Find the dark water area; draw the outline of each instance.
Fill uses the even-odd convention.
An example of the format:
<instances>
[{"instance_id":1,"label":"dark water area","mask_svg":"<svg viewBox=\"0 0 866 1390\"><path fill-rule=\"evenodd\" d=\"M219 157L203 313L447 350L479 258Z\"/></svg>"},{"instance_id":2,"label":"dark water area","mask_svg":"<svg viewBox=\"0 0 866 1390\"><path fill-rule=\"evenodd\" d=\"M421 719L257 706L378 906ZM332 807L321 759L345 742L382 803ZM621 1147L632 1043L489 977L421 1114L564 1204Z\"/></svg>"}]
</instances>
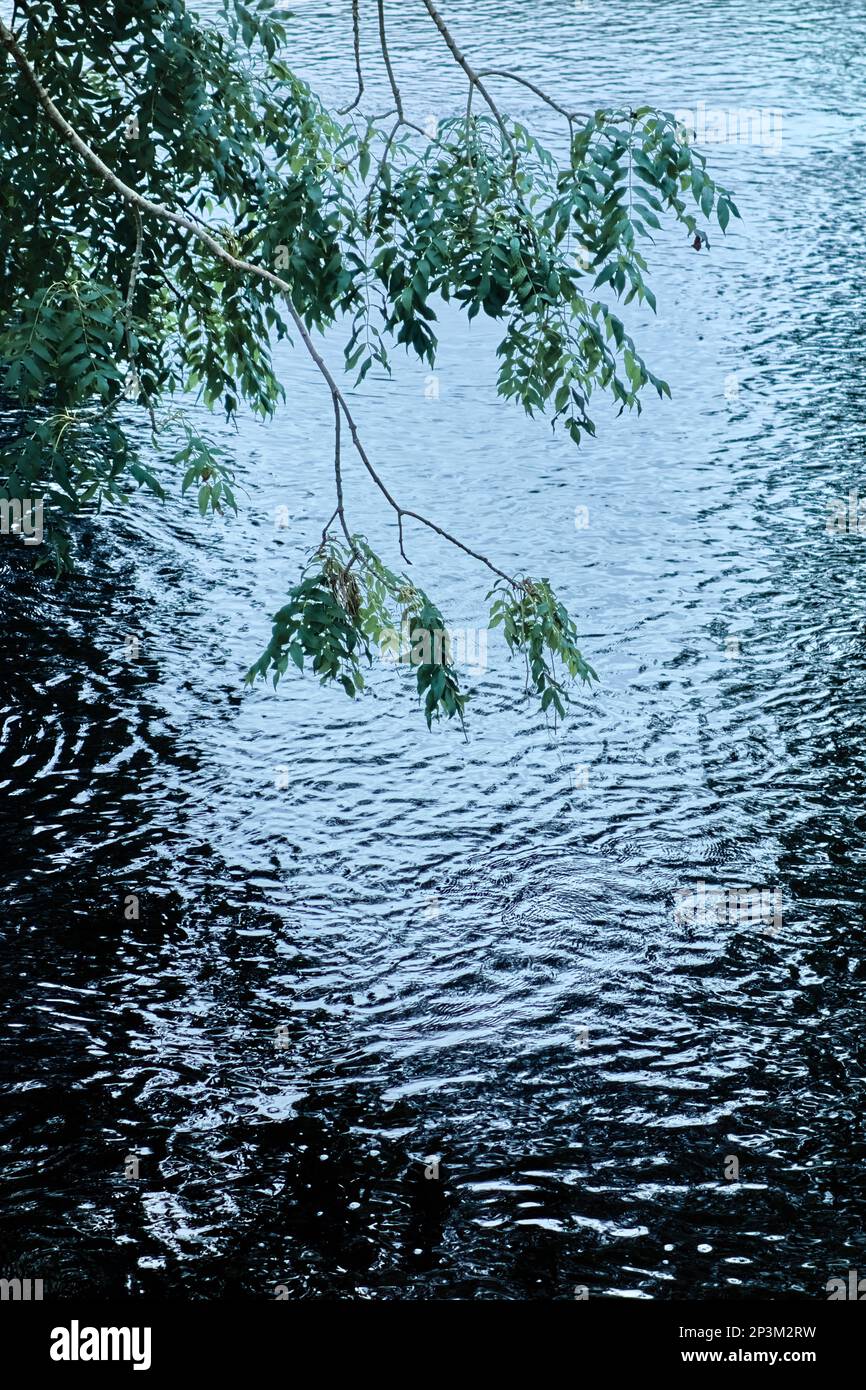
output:
<instances>
[{"instance_id":1,"label":"dark water area","mask_svg":"<svg viewBox=\"0 0 866 1390\"><path fill-rule=\"evenodd\" d=\"M522 698L522 680L495 632L473 678L467 742L451 726L428 733L405 678L383 666L357 704L299 678L244 693L241 676L267 640L270 620L332 509L329 399L313 366L285 344L277 354L289 401L271 424L208 425L238 460L240 517L201 522L193 506L136 498L127 510L82 522L79 572L60 587L3 556L0 670L0 1273L42 1277L52 1294L291 1297L386 1299L572 1299L575 1292L645 1299L824 1298L827 1279L865 1265L866 901L866 534L828 530L831 506L866 488L864 407L866 6L813 3L449 3L452 27L476 62L534 74L576 106L631 102L782 113L766 140L707 143L712 168L734 191L744 219L699 256L679 237L661 237L650 261L660 314L634 316L639 345L674 394L628 419L597 409L598 436L579 449L495 397L495 327L444 313L435 393L424 368L396 357L394 381L370 377L352 399L368 449L393 490L505 567L550 576L579 623L584 652L602 679L555 737ZM328 100L353 93L346 5L297 3L295 63ZM408 104L422 122L458 111L466 91L414 13L392 39ZM416 574L456 626L481 622L487 583L471 562L417 529L407 539ZM778 923L676 908L698 885L778 894ZM345 478L351 523L396 558L394 529L354 467ZM555 116L514 87L502 101L554 138ZM324 345L338 364L341 335Z\"/></svg>"}]
</instances>

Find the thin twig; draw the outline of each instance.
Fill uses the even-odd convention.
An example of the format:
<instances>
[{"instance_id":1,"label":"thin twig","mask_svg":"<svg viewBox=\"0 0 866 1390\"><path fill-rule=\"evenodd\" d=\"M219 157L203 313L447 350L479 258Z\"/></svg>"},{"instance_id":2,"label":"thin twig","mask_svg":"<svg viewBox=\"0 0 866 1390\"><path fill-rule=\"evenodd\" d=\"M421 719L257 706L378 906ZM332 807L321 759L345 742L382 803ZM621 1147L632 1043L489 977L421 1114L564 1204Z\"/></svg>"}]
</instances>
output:
<instances>
[{"instance_id":1,"label":"thin twig","mask_svg":"<svg viewBox=\"0 0 866 1390\"><path fill-rule=\"evenodd\" d=\"M471 84L477 88L496 120L503 138L511 153L514 166L517 162L517 152L506 123L480 76L473 68L457 45L447 26L432 0L423 0L426 8L455 60L467 75Z\"/></svg>"},{"instance_id":2,"label":"thin twig","mask_svg":"<svg viewBox=\"0 0 866 1390\"><path fill-rule=\"evenodd\" d=\"M335 460L334 464L337 501L337 513L343 531L353 556L356 552L353 540L349 532L345 517L341 463L341 426L340 403L338 393L332 393L335 419Z\"/></svg>"},{"instance_id":3,"label":"thin twig","mask_svg":"<svg viewBox=\"0 0 866 1390\"><path fill-rule=\"evenodd\" d=\"M155 436L158 431L156 417L152 404L141 386L137 371L131 337L134 300L137 280L142 257L143 229L139 208L133 207L136 230L136 240L123 312L124 332L128 359L133 385L137 387L144 400L145 406L150 416L152 431Z\"/></svg>"},{"instance_id":4,"label":"thin twig","mask_svg":"<svg viewBox=\"0 0 866 1390\"><path fill-rule=\"evenodd\" d=\"M154 268L174 295L179 302L184 302L182 294L166 274L160 265L155 265Z\"/></svg>"},{"instance_id":5,"label":"thin twig","mask_svg":"<svg viewBox=\"0 0 866 1390\"><path fill-rule=\"evenodd\" d=\"M397 114L401 123L404 119L404 114L401 94L396 81L389 54L385 25L384 6L384 0L377 0L378 21L380 44L391 89L395 102Z\"/></svg>"},{"instance_id":6,"label":"thin twig","mask_svg":"<svg viewBox=\"0 0 866 1390\"><path fill-rule=\"evenodd\" d=\"M354 55L358 86L357 96L349 105L338 112L339 115L346 115L360 104L364 91L364 83L360 50L360 29L359 0L352 0L353 38Z\"/></svg>"},{"instance_id":7,"label":"thin twig","mask_svg":"<svg viewBox=\"0 0 866 1390\"><path fill-rule=\"evenodd\" d=\"M129 321L131 317L138 273L141 261L143 232L141 216L138 208L133 208L136 227L136 240L125 302L125 314L127 322L127 341L128 335Z\"/></svg>"},{"instance_id":8,"label":"thin twig","mask_svg":"<svg viewBox=\"0 0 866 1390\"><path fill-rule=\"evenodd\" d=\"M589 113L574 111L569 111L533 82L511 71L491 68L483 70L478 73L480 78L494 76L513 81L525 87L534 93L543 102L566 118L570 125L577 119L592 119Z\"/></svg>"},{"instance_id":9,"label":"thin twig","mask_svg":"<svg viewBox=\"0 0 866 1390\"><path fill-rule=\"evenodd\" d=\"M336 507L328 521L323 528L321 542L319 550L323 549L327 542L328 534L331 526L338 515L338 510Z\"/></svg>"},{"instance_id":10,"label":"thin twig","mask_svg":"<svg viewBox=\"0 0 866 1390\"><path fill-rule=\"evenodd\" d=\"M374 194L382 179L392 145L402 122L398 118L387 137L381 158L379 162L376 174L369 187L365 201L362 223L369 237L372 230L371 217L372 202Z\"/></svg>"}]
</instances>

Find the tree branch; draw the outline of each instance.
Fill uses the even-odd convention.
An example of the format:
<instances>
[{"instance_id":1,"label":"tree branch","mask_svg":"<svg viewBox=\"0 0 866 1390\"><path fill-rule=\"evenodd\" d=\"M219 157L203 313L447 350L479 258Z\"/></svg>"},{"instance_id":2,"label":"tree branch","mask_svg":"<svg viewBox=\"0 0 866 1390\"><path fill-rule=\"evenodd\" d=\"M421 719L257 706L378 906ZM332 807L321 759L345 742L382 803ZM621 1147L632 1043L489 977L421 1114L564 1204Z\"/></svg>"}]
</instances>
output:
<instances>
[{"instance_id":1,"label":"tree branch","mask_svg":"<svg viewBox=\"0 0 866 1390\"><path fill-rule=\"evenodd\" d=\"M406 515L417 520L517 588L520 584L478 552L474 551L435 523L416 512L400 507L367 457L346 400L291 299L291 285L270 270L234 256L208 231L188 215L151 200L125 184L78 134L52 101L13 34L0 18L0 44L10 53L27 85L31 88L47 118L64 139L81 157L90 169L124 200L141 212L183 229L208 248L214 257L237 272L262 279L278 288L285 297L288 312L307 350L329 387L335 407L339 406L349 426L354 446L369 475L397 514L401 553L408 562L402 543L402 518Z\"/></svg>"},{"instance_id":2,"label":"tree branch","mask_svg":"<svg viewBox=\"0 0 866 1390\"><path fill-rule=\"evenodd\" d=\"M137 277L141 262L143 233L142 228L142 222L139 210L134 208L136 232L136 239L130 276L125 301L125 315L127 322L127 332L132 313Z\"/></svg>"},{"instance_id":3,"label":"tree branch","mask_svg":"<svg viewBox=\"0 0 866 1390\"><path fill-rule=\"evenodd\" d=\"M143 397L150 417L152 430L154 437L158 432L156 417L152 404L143 390L137 372L131 338L134 300L137 280L142 257L143 235L142 219L138 207L133 208L136 231L136 241L133 253L132 263L123 312L124 332L132 384Z\"/></svg>"},{"instance_id":4,"label":"tree branch","mask_svg":"<svg viewBox=\"0 0 866 1390\"><path fill-rule=\"evenodd\" d=\"M330 528L334 521L338 515L338 510L336 507L328 521L323 528L320 546L319 549L323 549L326 544Z\"/></svg>"},{"instance_id":5,"label":"tree branch","mask_svg":"<svg viewBox=\"0 0 866 1390\"><path fill-rule=\"evenodd\" d=\"M496 69L486 69L478 73L480 78L494 76L513 81L523 86L535 94L541 101L566 118L571 129L575 120L582 119L592 119L589 113L568 110L533 82L511 71Z\"/></svg>"},{"instance_id":6,"label":"tree branch","mask_svg":"<svg viewBox=\"0 0 866 1390\"><path fill-rule=\"evenodd\" d=\"M513 164L517 164L517 153L505 121L480 76L472 67L457 45L447 26L432 0L423 0L426 8L456 61L466 74L472 86L476 87L494 116L504 139L512 155Z\"/></svg>"},{"instance_id":7,"label":"tree branch","mask_svg":"<svg viewBox=\"0 0 866 1390\"><path fill-rule=\"evenodd\" d=\"M360 27L359 0L352 0L353 38L354 55L358 86L357 97L348 105L337 113L344 116L357 107L361 100L364 92L364 83L360 51Z\"/></svg>"},{"instance_id":8,"label":"tree branch","mask_svg":"<svg viewBox=\"0 0 866 1390\"><path fill-rule=\"evenodd\" d=\"M336 514L339 518L342 529L349 546L353 559L357 554L352 537L349 532L345 517L341 463L341 425L340 402L337 394L332 393L335 418L335 459L334 464L337 501Z\"/></svg>"},{"instance_id":9,"label":"tree branch","mask_svg":"<svg viewBox=\"0 0 866 1390\"><path fill-rule=\"evenodd\" d=\"M404 114L401 94L395 78L390 58L386 35L384 11L384 0L377 0L378 21L380 44L391 89L395 102L396 109L399 120L402 124L404 118Z\"/></svg>"}]
</instances>

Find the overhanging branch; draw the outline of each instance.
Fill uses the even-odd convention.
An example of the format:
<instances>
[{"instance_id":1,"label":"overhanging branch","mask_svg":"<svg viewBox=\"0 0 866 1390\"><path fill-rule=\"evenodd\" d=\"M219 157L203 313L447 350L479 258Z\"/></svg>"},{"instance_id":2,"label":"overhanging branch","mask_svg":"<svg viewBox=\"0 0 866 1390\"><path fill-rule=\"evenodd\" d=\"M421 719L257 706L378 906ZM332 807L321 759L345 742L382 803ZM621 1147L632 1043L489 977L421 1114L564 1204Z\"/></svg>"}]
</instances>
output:
<instances>
[{"instance_id":1,"label":"overhanging branch","mask_svg":"<svg viewBox=\"0 0 866 1390\"><path fill-rule=\"evenodd\" d=\"M198 221L191 216L149 199L124 183L90 146L85 142L54 103L42 84L13 32L0 18L0 44L10 53L24 80L34 94L47 119L67 144L76 151L88 167L124 201L141 213L183 229L208 249L215 258L238 273L254 276L276 286L284 296L289 314L308 352L330 389L337 420L341 411L348 425L355 448L366 470L397 515L401 555L408 561L403 548L402 523L404 517L410 517L427 527L517 589L520 583L434 522L414 511L402 507L394 498L372 464L361 442L356 424L337 382L317 348L302 318L292 303L290 284L268 269L234 256ZM341 485L338 491L338 512L341 516L342 502ZM425 1L432 14L436 9ZM483 86L474 79L483 95Z\"/></svg>"}]
</instances>

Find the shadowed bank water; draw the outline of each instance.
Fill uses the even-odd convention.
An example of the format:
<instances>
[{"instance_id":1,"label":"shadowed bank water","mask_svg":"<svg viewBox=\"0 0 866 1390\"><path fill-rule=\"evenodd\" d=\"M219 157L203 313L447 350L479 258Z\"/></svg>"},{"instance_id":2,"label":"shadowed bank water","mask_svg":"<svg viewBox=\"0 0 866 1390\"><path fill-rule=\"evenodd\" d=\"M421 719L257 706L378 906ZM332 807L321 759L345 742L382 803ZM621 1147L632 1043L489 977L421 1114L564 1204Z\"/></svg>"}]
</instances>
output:
<instances>
[{"instance_id":1,"label":"shadowed bank water","mask_svg":"<svg viewBox=\"0 0 866 1390\"><path fill-rule=\"evenodd\" d=\"M517 67L580 106L644 100L671 108L758 107L782 111L781 144L709 147L718 176L734 188L745 221L703 254L663 237L653 258L660 317L636 322L647 357L674 392L633 420L598 412L599 436L579 451L494 397L496 327L445 316L437 400L420 366L397 360L394 382L368 379L355 404L367 446L394 491L507 567L550 575L579 621L585 652L603 679L555 739L520 700L521 680L493 633L465 741L453 727L431 734L394 668L381 670L359 704L300 679L242 695L240 675L267 639L269 619L332 508L328 393L301 352L280 351L289 404L267 428L247 422L230 441L249 495L239 519L202 524L192 510L139 499L120 518L85 522L80 574L60 591L16 565L3 574L2 823L0 1273L43 1277L47 1293L220 1295L398 1298L573 1298L575 1285L631 1297L823 1297L827 1279L863 1264L863 1124L866 537L828 534L828 503L864 483L863 227L866 17L853 6L785 3L452 3L453 29L479 63ZM297 63L326 97L353 91L345 4L297 4ZM466 94L419 18L393 40L409 105L422 120L459 110ZM472 564L423 533L409 537L415 570L456 626L480 622L487 584ZM782 892L781 927L676 914L674 894L699 883ZM393 553L394 537L363 477L347 472L350 521ZM515 87L511 108L554 130ZM123 916L128 894L140 897L140 920Z\"/></svg>"}]
</instances>

